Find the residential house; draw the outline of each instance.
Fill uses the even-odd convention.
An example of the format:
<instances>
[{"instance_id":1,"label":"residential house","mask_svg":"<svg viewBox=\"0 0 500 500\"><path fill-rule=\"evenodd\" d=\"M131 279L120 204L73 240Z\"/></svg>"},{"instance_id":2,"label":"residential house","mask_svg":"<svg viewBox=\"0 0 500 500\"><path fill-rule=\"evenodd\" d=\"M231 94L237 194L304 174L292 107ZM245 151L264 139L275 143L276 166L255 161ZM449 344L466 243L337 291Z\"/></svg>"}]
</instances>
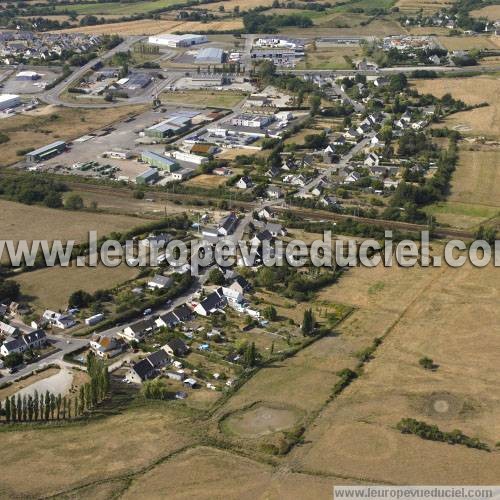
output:
<instances>
[{"instance_id":1,"label":"residential house","mask_svg":"<svg viewBox=\"0 0 500 500\"><path fill-rule=\"evenodd\" d=\"M140 384L144 381L155 377L158 375L158 371L165 366L171 361L166 352L161 350L152 353L147 357L134 364L125 377L125 379L131 382Z\"/></svg>"},{"instance_id":2,"label":"residential house","mask_svg":"<svg viewBox=\"0 0 500 500\"><path fill-rule=\"evenodd\" d=\"M5 336L8 337L12 337L17 336L18 332L19 334L19 329L16 327L6 323L2 321L0 321L0 334Z\"/></svg>"},{"instance_id":3,"label":"residential house","mask_svg":"<svg viewBox=\"0 0 500 500\"><path fill-rule=\"evenodd\" d=\"M282 189L276 186L275 186L270 185L266 190L267 197L270 199L278 199L284 196L282 195L284 194Z\"/></svg>"},{"instance_id":4,"label":"residential house","mask_svg":"<svg viewBox=\"0 0 500 500\"><path fill-rule=\"evenodd\" d=\"M334 196L324 196L320 201L320 203L324 206L328 208L331 208L339 206L338 199Z\"/></svg>"},{"instance_id":5,"label":"residential house","mask_svg":"<svg viewBox=\"0 0 500 500\"><path fill-rule=\"evenodd\" d=\"M234 212L232 212L220 220L217 231L219 236L227 236L233 233L237 226L239 221L238 218Z\"/></svg>"},{"instance_id":6,"label":"residential house","mask_svg":"<svg viewBox=\"0 0 500 500\"><path fill-rule=\"evenodd\" d=\"M264 219L266 220L273 219L275 216L275 212L268 206L264 206L257 214L260 219Z\"/></svg>"},{"instance_id":7,"label":"residential house","mask_svg":"<svg viewBox=\"0 0 500 500\"><path fill-rule=\"evenodd\" d=\"M274 237L284 236L288 235L286 230L281 224L268 222L265 227L265 230L269 231L270 234Z\"/></svg>"},{"instance_id":8,"label":"residential house","mask_svg":"<svg viewBox=\"0 0 500 500\"><path fill-rule=\"evenodd\" d=\"M56 327L62 329L66 329L70 328L76 324L76 322L71 314L67 313L63 313L55 312L50 310L46 310L42 316L42 320L47 323L52 327Z\"/></svg>"},{"instance_id":9,"label":"residential house","mask_svg":"<svg viewBox=\"0 0 500 500\"><path fill-rule=\"evenodd\" d=\"M183 323L190 320L193 314L190 308L185 304L184 304L171 311L159 317L156 321L156 325L159 327L165 327L172 328L178 324Z\"/></svg>"},{"instance_id":10,"label":"residential house","mask_svg":"<svg viewBox=\"0 0 500 500\"><path fill-rule=\"evenodd\" d=\"M171 285L173 281L173 277L168 277L161 275L155 275L154 277L149 279L147 283L147 286L151 289L163 289L167 288Z\"/></svg>"},{"instance_id":11,"label":"residential house","mask_svg":"<svg viewBox=\"0 0 500 500\"><path fill-rule=\"evenodd\" d=\"M242 294L251 291L252 287L252 286L246 279L241 276L237 275L229 287L230 288Z\"/></svg>"},{"instance_id":12,"label":"residential house","mask_svg":"<svg viewBox=\"0 0 500 500\"><path fill-rule=\"evenodd\" d=\"M251 241L252 245L254 244L259 245L263 243L265 241L271 241L273 237L269 230L265 229L263 231L257 232Z\"/></svg>"},{"instance_id":13,"label":"residential house","mask_svg":"<svg viewBox=\"0 0 500 500\"><path fill-rule=\"evenodd\" d=\"M219 310L224 308L227 302L225 297L222 291L222 288L218 288L218 289L211 293L206 297L195 307L194 311L198 314L203 316L207 316Z\"/></svg>"},{"instance_id":14,"label":"residential house","mask_svg":"<svg viewBox=\"0 0 500 500\"><path fill-rule=\"evenodd\" d=\"M270 178L274 178L280 175L280 168L274 165L272 167L266 171L265 176Z\"/></svg>"},{"instance_id":15,"label":"residential house","mask_svg":"<svg viewBox=\"0 0 500 500\"><path fill-rule=\"evenodd\" d=\"M253 186L253 183L250 177L245 175L240 178L236 184L236 187L239 189L247 189Z\"/></svg>"},{"instance_id":16,"label":"residential house","mask_svg":"<svg viewBox=\"0 0 500 500\"><path fill-rule=\"evenodd\" d=\"M361 176L358 172L354 171L353 171L345 178L343 182L344 184L348 184L356 182L361 178Z\"/></svg>"},{"instance_id":17,"label":"residential house","mask_svg":"<svg viewBox=\"0 0 500 500\"><path fill-rule=\"evenodd\" d=\"M377 166L379 165L380 159L378 155L372 152L373 153L369 153L364 162L364 165L368 167L372 167Z\"/></svg>"},{"instance_id":18,"label":"residential house","mask_svg":"<svg viewBox=\"0 0 500 500\"><path fill-rule=\"evenodd\" d=\"M179 338L173 338L165 344L162 348L165 352L171 356L184 356L189 351L189 347Z\"/></svg>"},{"instance_id":19,"label":"residential house","mask_svg":"<svg viewBox=\"0 0 500 500\"><path fill-rule=\"evenodd\" d=\"M8 337L4 342L0 349L0 354L3 356L7 356L14 353L22 353L30 349L39 349L48 343L45 332L42 330L35 330L35 331L15 337Z\"/></svg>"},{"instance_id":20,"label":"residential house","mask_svg":"<svg viewBox=\"0 0 500 500\"><path fill-rule=\"evenodd\" d=\"M90 344L91 349L96 355L102 358L111 358L124 351L125 346L122 340L116 338L111 336L105 336L97 334L94 334L91 339Z\"/></svg>"},{"instance_id":21,"label":"residential house","mask_svg":"<svg viewBox=\"0 0 500 500\"><path fill-rule=\"evenodd\" d=\"M125 327L123 331L118 334L128 341L140 341L147 335L153 332L155 327L155 323L153 319L143 319Z\"/></svg>"},{"instance_id":22,"label":"residential house","mask_svg":"<svg viewBox=\"0 0 500 500\"><path fill-rule=\"evenodd\" d=\"M350 141L356 140L359 138L359 134L355 129L351 128L350 128L344 133L344 137L348 140L352 140Z\"/></svg>"}]
</instances>

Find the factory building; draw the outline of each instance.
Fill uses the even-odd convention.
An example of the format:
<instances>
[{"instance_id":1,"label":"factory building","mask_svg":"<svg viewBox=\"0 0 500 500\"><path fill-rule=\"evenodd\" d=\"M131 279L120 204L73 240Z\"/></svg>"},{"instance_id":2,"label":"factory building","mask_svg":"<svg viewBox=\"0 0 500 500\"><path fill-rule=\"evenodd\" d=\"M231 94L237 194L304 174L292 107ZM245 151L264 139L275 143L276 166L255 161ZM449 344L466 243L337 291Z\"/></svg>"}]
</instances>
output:
<instances>
[{"instance_id":1,"label":"factory building","mask_svg":"<svg viewBox=\"0 0 500 500\"><path fill-rule=\"evenodd\" d=\"M16 74L16 75L15 79L19 81L35 81L40 79L41 75L36 72L32 71L21 71Z\"/></svg>"},{"instance_id":2,"label":"factory building","mask_svg":"<svg viewBox=\"0 0 500 500\"><path fill-rule=\"evenodd\" d=\"M26 154L26 158L27 162L34 163L48 159L61 153L66 149L66 143L63 141L57 141L55 142L37 149L30 152Z\"/></svg>"},{"instance_id":3,"label":"factory building","mask_svg":"<svg viewBox=\"0 0 500 500\"><path fill-rule=\"evenodd\" d=\"M220 48L212 47L204 48L199 50L195 58L196 64L222 64L224 57L224 51Z\"/></svg>"},{"instance_id":4,"label":"factory building","mask_svg":"<svg viewBox=\"0 0 500 500\"><path fill-rule=\"evenodd\" d=\"M0 96L0 111L2 111L8 109L13 108L21 104L21 101L19 96L18 95L10 94L3 94L1 95Z\"/></svg>"},{"instance_id":5,"label":"factory building","mask_svg":"<svg viewBox=\"0 0 500 500\"><path fill-rule=\"evenodd\" d=\"M157 169L153 168L151 168L136 177L135 180L138 185L152 184L158 180L159 176Z\"/></svg>"},{"instance_id":6,"label":"factory building","mask_svg":"<svg viewBox=\"0 0 500 500\"><path fill-rule=\"evenodd\" d=\"M176 114L165 120L144 130L145 135L152 138L161 139L185 132L191 125L191 118L199 113L190 113L188 112L184 114Z\"/></svg>"},{"instance_id":7,"label":"factory building","mask_svg":"<svg viewBox=\"0 0 500 500\"><path fill-rule=\"evenodd\" d=\"M206 157L190 153L179 151L172 151L168 153L170 157L174 158L177 160L195 164L200 165L208 163L209 159Z\"/></svg>"},{"instance_id":8,"label":"factory building","mask_svg":"<svg viewBox=\"0 0 500 500\"><path fill-rule=\"evenodd\" d=\"M176 160L151 151L143 151L141 157L142 161L149 164L150 166L158 168L166 171L170 173L179 170L180 166Z\"/></svg>"},{"instance_id":9,"label":"factory building","mask_svg":"<svg viewBox=\"0 0 500 500\"><path fill-rule=\"evenodd\" d=\"M190 46L208 42L206 35L186 34L181 35L167 34L160 35L150 36L148 40L150 44L159 45L169 47L188 47Z\"/></svg>"},{"instance_id":10,"label":"factory building","mask_svg":"<svg viewBox=\"0 0 500 500\"><path fill-rule=\"evenodd\" d=\"M231 119L231 125L238 127L243 127L262 128L269 124L273 121L273 116L269 115L257 115L243 113Z\"/></svg>"}]
</instances>

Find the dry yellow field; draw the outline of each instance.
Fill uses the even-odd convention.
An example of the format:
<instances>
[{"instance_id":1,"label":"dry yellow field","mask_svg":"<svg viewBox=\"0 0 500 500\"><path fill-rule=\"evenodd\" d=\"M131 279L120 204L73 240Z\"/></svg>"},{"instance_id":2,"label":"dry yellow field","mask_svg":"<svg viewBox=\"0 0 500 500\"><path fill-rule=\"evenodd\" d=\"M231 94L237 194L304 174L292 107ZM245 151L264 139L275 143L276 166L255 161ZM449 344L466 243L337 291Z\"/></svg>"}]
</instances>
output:
<instances>
[{"instance_id":1,"label":"dry yellow field","mask_svg":"<svg viewBox=\"0 0 500 500\"><path fill-rule=\"evenodd\" d=\"M433 13L438 11L444 8L448 8L455 3L453 0L440 0L436 1L428 0L398 0L395 6L399 8L401 12L407 13L408 12L415 12L421 9L426 14Z\"/></svg>"},{"instance_id":2,"label":"dry yellow field","mask_svg":"<svg viewBox=\"0 0 500 500\"><path fill-rule=\"evenodd\" d=\"M224 176L220 176L212 174L202 174L188 180L184 185L206 188L215 188L225 184L228 178Z\"/></svg>"},{"instance_id":3,"label":"dry yellow field","mask_svg":"<svg viewBox=\"0 0 500 500\"><path fill-rule=\"evenodd\" d=\"M20 274L14 279L20 285L22 294L30 298L30 302L35 309L42 310L46 309L59 310L67 307L69 297L74 291L81 290L91 293L96 291L109 289L136 277L140 273L138 269L123 264L117 267L106 267L101 265L96 267L53 267Z\"/></svg>"},{"instance_id":4,"label":"dry yellow field","mask_svg":"<svg viewBox=\"0 0 500 500\"><path fill-rule=\"evenodd\" d=\"M53 494L81 485L113 478L117 475L129 473L148 466L155 461L189 444L191 440L182 430L189 422L184 415L173 410L166 412L165 408L151 406L143 408L137 408L103 419L40 430L19 430L11 432L2 432L2 442L5 448L0 460L3 476L0 486L0 494L1 498L38 497ZM30 472L19 482L18 471L30 468ZM91 494L77 498L96 498ZM116 491L115 484L112 491Z\"/></svg>"},{"instance_id":5,"label":"dry yellow field","mask_svg":"<svg viewBox=\"0 0 500 500\"><path fill-rule=\"evenodd\" d=\"M224 451L202 446L186 451L158 466L133 481L121 498L131 500L140 497L151 499L165 498L165 491L168 487L168 497L172 499L237 499L248 500L257 498L273 500L284 499L296 500L305 499L331 498L333 486L345 484L354 485L363 483L346 479L314 476L275 467ZM196 480L192 475L196 470Z\"/></svg>"},{"instance_id":6,"label":"dry yellow field","mask_svg":"<svg viewBox=\"0 0 500 500\"><path fill-rule=\"evenodd\" d=\"M437 40L447 49L451 51L456 50L485 49L495 50L500 47L500 38L493 36L484 36L473 36L451 37L443 36L437 37Z\"/></svg>"},{"instance_id":7,"label":"dry yellow field","mask_svg":"<svg viewBox=\"0 0 500 500\"><path fill-rule=\"evenodd\" d=\"M133 35L150 35L165 32L171 32L208 31L210 30L223 31L238 29L243 26L241 19L233 19L217 21L212 21L208 23L204 23L196 21L182 21L182 22L170 20L151 20L142 20L119 23L101 24L103 25L81 27L58 31L59 32L71 32L95 34L110 34Z\"/></svg>"},{"instance_id":8,"label":"dry yellow field","mask_svg":"<svg viewBox=\"0 0 500 500\"><path fill-rule=\"evenodd\" d=\"M475 18L484 17L492 21L496 21L500 19L500 5L490 5L477 10L471 11L470 15Z\"/></svg>"},{"instance_id":9,"label":"dry yellow field","mask_svg":"<svg viewBox=\"0 0 500 500\"><path fill-rule=\"evenodd\" d=\"M88 238L88 231L96 230L99 236L107 235L114 231L127 231L144 223L144 219L122 215L87 212L77 212L60 209L52 209L36 205L27 205L0 199L0 208L2 215L0 219L0 232L4 238L11 239L15 241L26 239L30 241L35 240L45 240L52 241L58 239L65 241L67 240L84 241Z\"/></svg>"},{"instance_id":10,"label":"dry yellow field","mask_svg":"<svg viewBox=\"0 0 500 500\"><path fill-rule=\"evenodd\" d=\"M35 115L17 115L0 121L0 132L5 133L11 140L0 145L0 166L8 165L20 160L21 156L16 152L30 148L34 149L58 140L71 140L121 119L127 116L144 110L144 106L130 106L106 109L106 112L99 113L92 109L56 107L51 105L38 109Z\"/></svg>"},{"instance_id":11,"label":"dry yellow field","mask_svg":"<svg viewBox=\"0 0 500 500\"><path fill-rule=\"evenodd\" d=\"M500 78L491 76L479 76L467 78L449 78L429 80L419 80L414 83L419 92L424 94L429 93L441 98L445 93L449 93L455 98L463 100L467 104L473 105L488 102L489 106L454 114L445 120L446 125L465 134L472 134L495 138L500 136L500 113L498 97L500 90Z\"/></svg>"},{"instance_id":12,"label":"dry yellow field","mask_svg":"<svg viewBox=\"0 0 500 500\"><path fill-rule=\"evenodd\" d=\"M496 395L496 348L500 315L496 305L500 297L498 285L499 272L497 268L479 269L465 267L460 269L407 270L406 289L400 288L406 305L401 309L390 300L395 290L387 283L379 293L375 303L370 307L370 294L362 291L370 288L367 270L353 269L351 284L349 275L337 288L338 296L346 300L346 293L355 299L360 308L342 327L342 336L362 336L378 332L387 334L374 359L365 366L363 374L332 403L327 406L305 435L305 444L294 449L287 459L296 469L395 484L488 484L497 480L500 458L498 451L492 453L439 443L401 434L394 428L401 418L409 417L435 424L444 431L458 429L485 442L493 449L500 436L500 398ZM435 372L422 369L417 362L423 356L430 356L439 367ZM384 270L386 276L394 276L395 270ZM413 278L423 272L425 276Z\"/></svg>"}]
</instances>

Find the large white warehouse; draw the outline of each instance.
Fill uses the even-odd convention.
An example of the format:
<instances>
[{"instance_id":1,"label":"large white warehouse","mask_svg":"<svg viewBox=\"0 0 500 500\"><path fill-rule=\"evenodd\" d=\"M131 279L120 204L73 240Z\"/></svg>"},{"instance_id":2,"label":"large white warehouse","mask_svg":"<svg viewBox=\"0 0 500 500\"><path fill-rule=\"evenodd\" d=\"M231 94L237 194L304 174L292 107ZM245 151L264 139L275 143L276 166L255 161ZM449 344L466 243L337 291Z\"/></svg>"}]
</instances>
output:
<instances>
[{"instance_id":1,"label":"large white warehouse","mask_svg":"<svg viewBox=\"0 0 500 500\"><path fill-rule=\"evenodd\" d=\"M162 34L158 35L150 36L148 41L152 44L165 46L170 47L188 47L194 45L208 42L206 35L188 34L179 35L171 34Z\"/></svg>"},{"instance_id":2,"label":"large white warehouse","mask_svg":"<svg viewBox=\"0 0 500 500\"><path fill-rule=\"evenodd\" d=\"M0 95L0 111L15 107L21 104L21 101L18 95L8 94L4 94Z\"/></svg>"}]
</instances>

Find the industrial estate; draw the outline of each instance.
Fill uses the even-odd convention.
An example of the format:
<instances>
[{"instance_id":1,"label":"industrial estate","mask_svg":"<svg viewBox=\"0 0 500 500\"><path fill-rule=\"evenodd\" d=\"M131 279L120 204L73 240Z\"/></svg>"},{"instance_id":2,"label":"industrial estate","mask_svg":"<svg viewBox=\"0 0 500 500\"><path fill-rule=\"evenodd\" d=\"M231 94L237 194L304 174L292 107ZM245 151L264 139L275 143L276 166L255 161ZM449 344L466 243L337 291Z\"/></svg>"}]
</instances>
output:
<instances>
[{"instance_id":1,"label":"industrial estate","mask_svg":"<svg viewBox=\"0 0 500 500\"><path fill-rule=\"evenodd\" d=\"M298 254L276 265L280 245L302 244L309 251L328 241L387 263L391 257L375 245L385 239L420 249L427 234L433 255L440 255L449 240L461 240L456 253L485 256L495 244L500 226L500 121L500 6L493 0L304 1L218 2L32 0L3 2L0 11L0 223L0 428L3 441L0 498L330 498L342 486L496 485L500 466L500 400L498 396L500 330L498 269L492 265L426 266L419 255L417 265L359 266L347 259L321 266ZM222 265L214 256L223 243L240 248L231 265ZM110 240L130 250L111 266L94 262L97 255L115 256ZM41 243L62 244L51 264ZM142 257L156 258L143 267Z\"/></svg>"}]
</instances>

